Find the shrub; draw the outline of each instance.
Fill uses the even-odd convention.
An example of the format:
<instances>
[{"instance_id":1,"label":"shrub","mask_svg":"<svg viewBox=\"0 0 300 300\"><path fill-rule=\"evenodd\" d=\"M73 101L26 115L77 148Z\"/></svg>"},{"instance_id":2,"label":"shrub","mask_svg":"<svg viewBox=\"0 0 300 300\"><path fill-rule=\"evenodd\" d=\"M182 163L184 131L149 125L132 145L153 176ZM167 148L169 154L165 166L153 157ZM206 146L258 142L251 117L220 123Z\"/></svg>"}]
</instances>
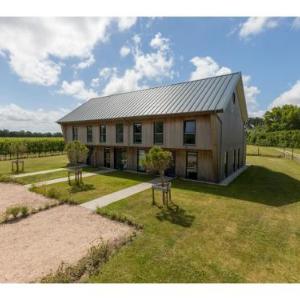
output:
<instances>
[{"instance_id":1,"label":"shrub","mask_svg":"<svg viewBox=\"0 0 300 300\"><path fill-rule=\"evenodd\" d=\"M83 183L79 184L74 184L71 186L70 191L71 193L75 193L79 192L92 190L95 189L94 185L90 184L86 184Z\"/></svg>"},{"instance_id":2,"label":"shrub","mask_svg":"<svg viewBox=\"0 0 300 300\"><path fill-rule=\"evenodd\" d=\"M46 195L48 198L55 199L59 199L61 195L61 192L55 188L53 187L47 190L46 191Z\"/></svg>"},{"instance_id":3,"label":"shrub","mask_svg":"<svg viewBox=\"0 0 300 300\"><path fill-rule=\"evenodd\" d=\"M21 184L21 181L19 179L12 177L4 175L0 175L0 182L5 183L12 183Z\"/></svg>"},{"instance_id":4,"label":"shrub","mask_svg":"<svg viewBox=\"0 0 300 300\"><path fill-rule=\"evenodd\" d=\"M20 206L20 211L22 216L24 217L28 215L29 213L28 207L24 206L22 206L21 208Z\"/></svg>"},{"instance_id":5,"label":"shrub","mask_svg":"<svg viewBox=\"0 0 300 300\"><path fill-rule=\"evenodd\" d=\"M11 216L12 215L15 219L18 216L21 210L21 207L17 206L11 206L13 207L9 207L7 208L5 213L7 217Z\"/></svg>"}]
</instances>

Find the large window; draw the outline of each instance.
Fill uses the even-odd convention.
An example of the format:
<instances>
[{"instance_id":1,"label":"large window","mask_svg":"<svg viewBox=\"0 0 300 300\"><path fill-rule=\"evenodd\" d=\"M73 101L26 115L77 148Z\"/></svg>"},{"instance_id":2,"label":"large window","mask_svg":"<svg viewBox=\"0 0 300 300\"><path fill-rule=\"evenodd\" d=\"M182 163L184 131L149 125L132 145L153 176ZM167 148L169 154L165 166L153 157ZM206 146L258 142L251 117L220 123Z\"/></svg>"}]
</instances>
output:
<instances>
[{"instance_id":1,"label":"large window","mask_svg":"<svg viewBox=\"0 0 300 300\"><path fill-rule=\"evenodd\" d=\"M106 125L100 125L100 143L106 143Z\"/></svg>"},{"instance_id":2,"label":"large window","mask_svg":"<svg viewBox=\"0 0 300 300\"><path fill-rule=\"evenodd\" d=\"M155 122L154 125L154 144L163 144L163 122Z\"/></svg>"},{"instance_id":3,"label":"large window","mask_svg":"<svg viewBox=\"0 0 300 300\"><path fill-rule=\"evenodd\" d=\"M194 145L196 141L196 121L194 120L187 120L189 121L184 121L184 144L190 145Z\"/></svg>"},{"instance_id":4,"label":"large window","mask_svg":"<svg viewBox=\"0 0 300 300\"><path fill-rule=\"evenodd\" d=\"M110 168L111 167L110 160L110 148L105 148L104 151L104 167Z\"/></svg>"},{"instance_id":5,"label":"large window","mask_svg":"<svg viewBox=\"0 0 300 300\"><path fill-rule=\"evenodd\" d=\"M116 124L116 143L123 143L123 124Z\"/></svg>"},{"instance_id":6,"label":"large window","mask_svg":"<svg viewBox=\"0 0 300 300\"><path fill-rule=\"evenodd\" d=\"M92 143L93 139L92 128L92 126L87 126L87 143Z\"/></svg>"},{"instance_id":7,"label":"large window","mask_svg":"<svg viewBox=\"0 0 300 300\"><path fill-rule=\"evenodd\" d=\"M226 150L224 158L224 174L226 178L228 175L228 153Z\"/></svg>"},{"instance_id":8,"label":"large window","mask_svg":"<svg viewBox=\"0 0 300 300\"><path fill-rule=\"evenodd\" d=\"M186 157L186 177L190 179L197 179L198 176L197 171L197 152L187 152Z\"/></svg>"},{"instance_id":9,"label":"large window","mask_svg":"<svg viewBox=\"0 0 300 300\"><path fill-rule=\"evenodd\" d=\"M234 149L233 154L233 171L237 170L236 169L236 149Z\"/></svg>"},{"instance_id":10,"label":"large window","mask_svg":"<svg viewBox=\"0 0 300 300\"><path fill-rule=\"evenodd\" d=\"M240 168L240 148L238 148L238 152L237 161L237 168Z\"/></svg>"},{"instance_id":11,"label":"large window","mask_svg":"<svg viewBox=\"0 0 300 300\"><path fill-rule=\"evenodd\" d=\"M74 140L78 140L78 127L72 127L72 138L73 142Z\"/></svg>"},{"instance_id":12,"label":"large window","mask_svg":"<svg viewBox=\"0 0 300 300\"><path fill-rule=\"evenodd\" d=\"M142 124L140 123L134 123L133 126L133 143L138 144L142 143Z\"/></svg>"},{"instance_id":13,"label":"large window","mask_svg":"<svg viewBox=\"0 0 300 300\"><path fill-rule=\"evenodd\" d=\"M137 152L137 170L143 172L145 171L144 164L143 166L142 162L145 157L145 150L141 149L138 149Z\"/></svg>"}]
</instances>

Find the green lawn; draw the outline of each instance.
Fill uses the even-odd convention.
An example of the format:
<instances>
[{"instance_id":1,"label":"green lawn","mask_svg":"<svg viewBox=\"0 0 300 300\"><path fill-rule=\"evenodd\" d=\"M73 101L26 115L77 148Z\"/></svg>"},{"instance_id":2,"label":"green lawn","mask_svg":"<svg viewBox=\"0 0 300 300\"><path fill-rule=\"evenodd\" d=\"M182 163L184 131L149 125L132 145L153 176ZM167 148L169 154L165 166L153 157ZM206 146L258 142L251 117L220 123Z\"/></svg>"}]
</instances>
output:
<instances>
[{"instance_id":1,"label":"green lawn","mask_svg":"<svg viewBox=\"0 0 300 300\"><path fill-rule=\"evenodd\" d=\"M83 203L87 201L92 200L96 198L131 186L145 181L150 181L153 177L145 174L141 174L133 173L118 171L108 173L95 175L87 178L83 178L84 183L93 185L94 188L90 190L75 193L71 193L69 183L67 182L58 183L40 187L37 187L35 191L46 195L48 189L55 188L59 193L59 198L62 199L67 197L70 198L79 204Z\"/></svg>"},{"instance_id":2,"label":"green lawn","mask_svg":"<svg viewBox=\"0 0 300 300\"><path fill-rule=\"evenodd\" d=\"M51 169L66 167L68 160L66 155L59 155L55 156L51 156L38 158L32 158L24 159L24 163L25 171L26 173ZM11 174L11 161L0 161L0 175L5 174L6 175Z\"/></svg>"},{"instance_id":3,"label":"green lawn","mask_svg":"<svg viewBox=\"0 0 300 300\"><path fill-rule=\"evenodd\" d=\"M252 155L258 156L257 155L263 156L278 157L282 157L283 155L280 151L276 150L276 147L268 147L252 145L247 145L247 155L253 156Z\"/></svg>"},{"instance_id":4,"label":"green lawn","mask_svg":"<svg viewBox=\"0 0 300 300\"><path fill-rule=\"evenodd\" d=\"M124 215L136 222L144 225L143 231L129 244L121 248L104 266L98 275L90 278L89 282L282 282L300 282L300 165L293 161L266 157L248 157L248 161L252 166L229 186L225 187L195 183L179 180L173 181L173 201L179 206L178 210L163 210L155 206L151 206L151 191L149 190L110 205L102 210L108 212Z\"/></svg>"},{"instance_id":5,"label":"green lawn","mask_svg":"<svg viewBox=\"0 0 300 300\"><path fill-rule=\"evenodd\" d=\"M58 178L66 177L68 176L68 172L66 171L59 171L55 172L43 174L42 174L27 176L19 178L18 177L18 182L22 183L23 184L28 184L32 183L32 184L44 181L46 181Z\"/></svg>"}]
</instances>

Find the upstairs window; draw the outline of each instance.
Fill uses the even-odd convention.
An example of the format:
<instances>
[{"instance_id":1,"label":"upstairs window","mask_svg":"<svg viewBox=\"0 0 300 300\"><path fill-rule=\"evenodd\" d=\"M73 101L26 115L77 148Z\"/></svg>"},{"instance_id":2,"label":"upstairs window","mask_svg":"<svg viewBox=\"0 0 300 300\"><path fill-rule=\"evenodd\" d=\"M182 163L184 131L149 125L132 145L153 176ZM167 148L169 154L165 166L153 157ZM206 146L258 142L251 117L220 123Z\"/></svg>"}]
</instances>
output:
<instances>
[{"instance_id":1,"label":"upstairs window","mask_svg":"<svg viewBox=\"0 0 300 300\"><path fill-rule=\"evenodd\" d=\"M142 143L142 124L140 123L134 123L133 126L133 143L138 144Z\"/></svg>"},{"instance_id":2,"label":"upstairs window","mask_svg":"<svg viewBox=\"0 0 300 300\"><path fill-rule=\"evenodd\" d=\"M123 124L116 124L116 143L123 143Z\"/></svg>"},{"instance_id":3,"label":"upstairs window","mask_svg":"<svg viewBox=\"0 0 300 300\"><path fill-rule=\"evenodd\" d=\"M186 120L188 121L184 121L184 136L183 141L184 139L184 144L189 145L195 145L196 137L196 121L194 120Z\"/></svg>"},{"instance_id":4,"label":"upstairs window","mask_svg":"<svg viewBox=\"0 0 300 300\"><path fill-rule=\"evenodd\" d=\"M92 126L87 126L87 143L92 143L93 139Z\"/></svg>"},{"instance_id":5,"label":"upstairs window","mask_svg":"<svg viewBox=\"0 0 300 300\"><path fill-rule=\"evenodd\" d=\"M100 143L106 143L106 125L100 125Z\"/></svg>"},{"instance_id":6,"label":"upstairs window","mask_svg":"<svg viewBox=\"0 0 300 300\"><path fill-rule=\"evenodd\" d=\"M154 125L154 144L163 144L163 122L155 122Z\"/></svg>"},{"instance_id":7,"label":"upstairs window","mask_svg":"<svg viewBox=\"0 0 300 300\"><path fill-rule=\"evenodd\" d=\"M72 127L72 138L73 142L74 140L78 140L78 127Z\"/></svg>"}]
</instances>

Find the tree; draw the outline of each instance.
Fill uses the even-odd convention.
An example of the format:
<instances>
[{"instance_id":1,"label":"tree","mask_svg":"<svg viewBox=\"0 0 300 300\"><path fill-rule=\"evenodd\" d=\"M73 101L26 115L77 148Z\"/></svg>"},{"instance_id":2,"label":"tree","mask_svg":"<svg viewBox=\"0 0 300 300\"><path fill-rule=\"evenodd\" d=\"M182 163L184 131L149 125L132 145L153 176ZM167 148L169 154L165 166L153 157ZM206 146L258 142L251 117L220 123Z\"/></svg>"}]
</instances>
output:
<instances>
[{"instance_id":1,"label":"tree","mask_svg":"<svg viewBox=\"0 0 300 300\"><path fill-rule=\"evenodd\" d=\"M75 177L75 184L79 186L82 182L82 170L79 166L79 164L84 163L85 163L88 155L88 148L83 144L78 141L72 141L65 146L65 150L67 153L68 158L71 165L76 166L74 167ZM71 184L70 177L70 170L68 174L69 180L69 184Z\"/></svg>"},{"instance_id":2,"label":"tree","mask_svg":"<svg viewBox=\"0 0 300 300\"><path fill-rule=\"evenodd\" d=\"M165 170L171 165L172 159L172 155L170 151L163 150L163 149L157 146L153 146L145 156L144 160L142 162L143 166L149 171L158 172L160 176L162 185L164 186L165 182L164 175Z\"/></svg>"},{"instance_id":3,"label":"tree","mask_svg":"<svg viewBox=\"0 0 300 300\"><path fill-rule=\"evenodd\" d=\"M18 141L20 142L14 142L9 145L9 153L16 156L16 160L14 161L12 161L12 172L14 169L13 167L15 163L16 165L16 173L19 173L20 169L20 156L25 153L26 153L27 149L27 145L22 141ZM24 171L24 162L22 162L22 171Z\"/></svg>"},{"instance_id":4,"label":"tree","mask_svg":"<svg viewBox=\"0 0 300 300\"><path fill-rule=\"evenodd\" d=\"M264 124L266 128L267 131L272 131L291 130L295 130L300 129L300 107L293 105L284 105L281 107L274 107L271 111L267 111L264 116Z\"/></svg>"}]
</instances>

